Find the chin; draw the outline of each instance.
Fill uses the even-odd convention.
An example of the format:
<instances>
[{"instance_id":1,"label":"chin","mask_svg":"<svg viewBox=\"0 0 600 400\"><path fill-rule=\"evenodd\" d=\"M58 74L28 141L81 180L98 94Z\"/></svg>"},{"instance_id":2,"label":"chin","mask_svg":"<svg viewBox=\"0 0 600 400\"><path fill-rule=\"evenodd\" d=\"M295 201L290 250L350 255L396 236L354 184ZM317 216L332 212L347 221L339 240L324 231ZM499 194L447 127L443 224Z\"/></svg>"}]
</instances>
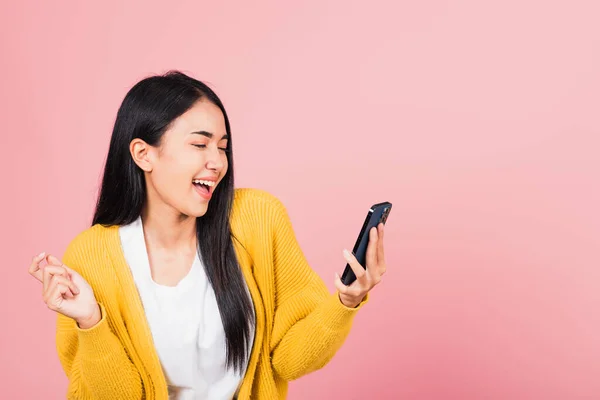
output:
<instances>
[{"instance_id":1,"label":"chin","mask_svg":"<svg viewBox=\"0 0 600 400\"><path fill-rule=\"evenodd\" d=\"M189 211L188 215L192 217L198 218L203 217L206 213L208 208L208 204L204 205L199 205L201 206L196 205L196 206L189 209Z\"/></svg>"}]
</instances>

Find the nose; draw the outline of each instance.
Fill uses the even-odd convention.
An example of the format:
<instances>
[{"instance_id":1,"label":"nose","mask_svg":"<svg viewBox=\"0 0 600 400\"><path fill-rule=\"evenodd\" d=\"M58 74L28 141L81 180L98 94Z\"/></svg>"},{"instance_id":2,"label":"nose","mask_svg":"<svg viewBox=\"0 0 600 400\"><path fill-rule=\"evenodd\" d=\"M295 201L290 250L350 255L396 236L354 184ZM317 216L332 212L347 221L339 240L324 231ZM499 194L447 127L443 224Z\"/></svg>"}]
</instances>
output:
<instances>
[{"instance_id":1,"label":"nose","mask_svg":"<svg viewBox=\"0 0 600 400\"><path fill-rule=\"evenodd\" d=\"M218 172L224 168L224 164L223 157L218 147L214 146L210 146L205 153L207 157L206 161L206 165L207 169L214 170Z\"/></svg>"}]
</instances>

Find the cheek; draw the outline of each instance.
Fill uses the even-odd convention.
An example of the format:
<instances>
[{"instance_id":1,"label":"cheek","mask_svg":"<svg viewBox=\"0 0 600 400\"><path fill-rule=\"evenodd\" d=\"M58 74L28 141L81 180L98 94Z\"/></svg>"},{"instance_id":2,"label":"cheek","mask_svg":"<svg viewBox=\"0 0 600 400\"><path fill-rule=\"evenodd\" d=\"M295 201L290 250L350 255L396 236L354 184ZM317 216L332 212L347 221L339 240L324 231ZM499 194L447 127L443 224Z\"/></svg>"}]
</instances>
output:
<instances>
[{"instance_id":1,"label":"cheek","mask_svg":"<svg viewBox=\"0 0 600 400\"><path fill-rule=\"evenodd\" d=\"M177 157L165 156L160 159L153 172L153 180L157 189L162 195L167 197L176 196L191 188L191 182L198 168L199 163L197 157L195 159L184 154L179 154Z\"/></svg>"},{"instance_id":2,"label":"cheek","mask_svg":"<svg viewBox=\"0 0 600 400\"><path fill-rule=\"evenodd\" d=\"M228 166L229 166L228 162L227 155L223 154L222 157L223 171L222 169L221 176L224 176L228 170Z\"/></svg>"}]
</instances>

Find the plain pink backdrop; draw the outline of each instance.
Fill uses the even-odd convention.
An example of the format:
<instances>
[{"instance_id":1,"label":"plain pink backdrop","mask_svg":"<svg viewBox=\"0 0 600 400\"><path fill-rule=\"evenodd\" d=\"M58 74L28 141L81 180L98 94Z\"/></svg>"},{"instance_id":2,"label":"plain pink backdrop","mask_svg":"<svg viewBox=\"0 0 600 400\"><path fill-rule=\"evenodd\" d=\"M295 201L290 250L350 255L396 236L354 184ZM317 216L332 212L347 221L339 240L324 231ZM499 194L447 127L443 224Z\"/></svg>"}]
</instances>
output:
<instances>
[{"instance_id":1,"label":"plain pink backdrop","mask_svg":"<svg viewBox=\"0 0 600 400\"><path fill-rule=\"evenodd\" d=\"M286 204L307 259L333 291L333 272L343 269L342 248L351 247L370 204L390 200L394 205L386 233L388 275L357 319L347 342L328 366L290 385L289 399L600 399L600 118L600 4L596 0L422 1L311 1L297 2L177 2L105 1L101 3L28 1L4 3L0 6L2 149L0 160L1 186L2 272L0 296L0 397L4 399L63 399L67 381L55 355L54 316L42 303L40 285L26 273L31 256L44 250L61 256L68 242L89 224L115 113L128 88L144 76L177 67L210 84L223 99L232 123L238 186L270 190Z\"/></svg>"}]
</instances>

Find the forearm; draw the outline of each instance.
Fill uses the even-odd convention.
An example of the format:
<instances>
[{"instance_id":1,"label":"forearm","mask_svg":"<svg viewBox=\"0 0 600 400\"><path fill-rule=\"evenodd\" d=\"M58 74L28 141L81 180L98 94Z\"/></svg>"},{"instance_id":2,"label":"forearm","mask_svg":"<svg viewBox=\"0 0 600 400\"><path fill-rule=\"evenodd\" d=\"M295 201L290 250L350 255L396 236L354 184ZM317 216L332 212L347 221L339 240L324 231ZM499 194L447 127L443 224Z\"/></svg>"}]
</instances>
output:
<instances>
[{"instance_id":1,"label":"forearm","mask_svg":"<svg viewBox=\"0 0 600 400\"><path fill-rule=\"evenodd\" d=\"M104 314L101 319L95 326L88 329L77 328L74 322L65 317L60 322L57 336L60 360L69 379L68 398L77 399L140 399L142 395L142 385L138 370L132 363L119 339L111 330ZM103 315L105 310L101 307Z\"/></svg>"},{"instance_id":2,"label":"forearm","mask_svg":"<svg viewBox=\"0 0 600 400\"><path fill-rule=\"evenodd\" d=\"M296 379L304 375L321 368L328 363L343 344L350 330L354 316L361 306L352 309L344 306L340 301L337 292L327 298L305 317L292 325L272 352L272 365L276 372L284 379L288 381Z\"/></svg>"}]
</instances>

